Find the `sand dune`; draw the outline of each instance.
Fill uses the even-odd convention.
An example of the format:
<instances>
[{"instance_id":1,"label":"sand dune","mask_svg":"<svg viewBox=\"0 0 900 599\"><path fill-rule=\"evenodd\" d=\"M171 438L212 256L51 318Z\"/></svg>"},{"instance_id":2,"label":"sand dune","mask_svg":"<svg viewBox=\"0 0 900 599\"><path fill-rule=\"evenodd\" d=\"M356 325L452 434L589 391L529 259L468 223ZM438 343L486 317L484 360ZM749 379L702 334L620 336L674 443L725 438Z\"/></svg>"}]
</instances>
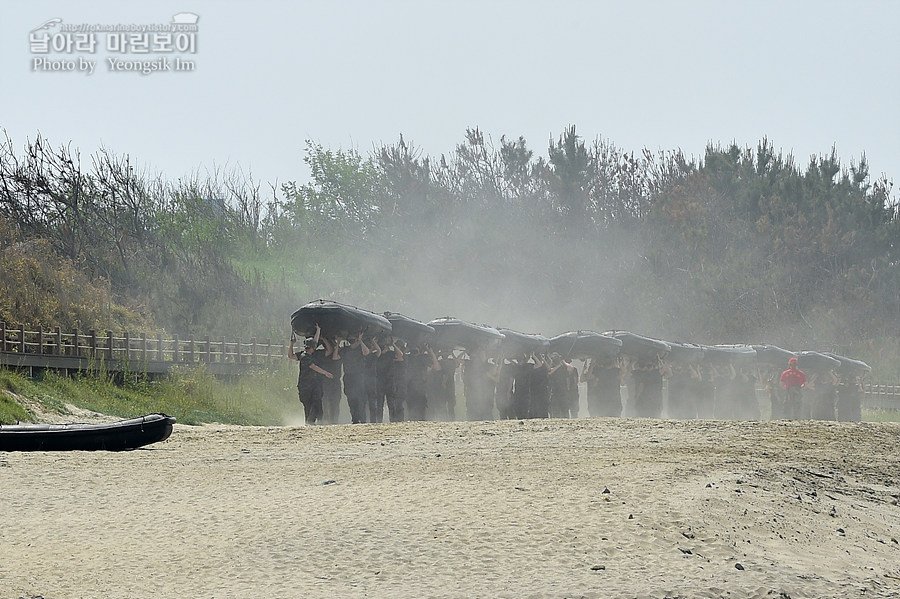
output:
<instances>
[{"instance_id":1,"label":"sand dune","mask_svg":"<svg viewBox=\"0 0 900 599\"><path fill-rule=\"evenodd\" d=\"M416 423L298 428L177 427L170 440L133 453L0 453L0 552L0 597L465 597L795 597L899 597L900 589L900 425L805 422L744 422L580 419L473 423Z\"/></svg>"}]
</instances>

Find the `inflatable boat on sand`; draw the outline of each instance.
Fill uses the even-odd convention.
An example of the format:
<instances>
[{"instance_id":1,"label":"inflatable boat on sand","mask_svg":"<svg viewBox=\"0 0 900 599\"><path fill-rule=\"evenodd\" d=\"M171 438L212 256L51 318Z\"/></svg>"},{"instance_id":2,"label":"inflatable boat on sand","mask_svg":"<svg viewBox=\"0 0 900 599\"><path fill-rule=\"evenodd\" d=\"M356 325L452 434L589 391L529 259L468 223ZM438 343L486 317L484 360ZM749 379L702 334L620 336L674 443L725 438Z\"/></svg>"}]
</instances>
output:
<instances>
[{"instance_id":1,"label":"inflatable boat on sand","mask_svg":"<svg viewBox=\"0 0 900 599\"><path fill-rule=\"evenodd\" d=\"M88 424L79 423L61 424L30 424L0 425L0 451L71 451L75 450L92 451L100 450L113 451L131 450L168 439L172 432L176 418L160 413L156 413L135 418L108 423Z\"/></svg>"}]
</instances>

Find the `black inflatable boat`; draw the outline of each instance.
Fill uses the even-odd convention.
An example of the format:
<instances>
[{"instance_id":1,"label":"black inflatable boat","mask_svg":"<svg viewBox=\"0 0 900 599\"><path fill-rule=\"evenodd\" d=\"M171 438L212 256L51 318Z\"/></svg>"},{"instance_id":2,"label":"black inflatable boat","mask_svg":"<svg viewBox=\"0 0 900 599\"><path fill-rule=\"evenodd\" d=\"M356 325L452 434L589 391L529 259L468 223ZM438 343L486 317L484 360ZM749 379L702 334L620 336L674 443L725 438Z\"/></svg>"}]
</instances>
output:
<instances>
[{"instance_id":1,"label":"black inflatable boat","mask_svg":"<svg viewBox=\"0 0 900 599\"><path fill-rule=\"evenodd\" d=\"M384 317L391 323L391 336L395 338L400 338L414 345L418 345L422 342L430 341L436 331L433 327L420 321L410 318L398 313L389 312L385 312Z\"/></svg>"},{"instance_id":2,"label":"black inflatable boat","mask_svg":"<svg viewBox=\"0 0 900 599\"><path fill-rule=\"evenodd\" d=\"M671 349L668 343L660 340L642 336L628 331L611 331L603 333L606 336L613 337L622 341L621 353L642 360L655 360L657 357L666 355Z\"/></svg>"},{"instance_id":3,"label":"black inflatable boat","mask_svg":"<svg viewBox=\"0 0 900 599\"><path fill-rule=\"evenodd\" d=\"M98 450L117 451L134 449L165 440L171 435L176 418L160 413L156 413L140 417L108 423L90 424L75 423L67 424L32 424L0 425L0 451L71 451L75 450L94 451Z\"/></svg>"},{"instance_id":4,"label":"black inflatable boat","mask_svg":"<svg viewBox=\"0 0 900 599\"><path fill-rule=\"evenodd\" d=\"M597 333L593 331L580 330L563 333L550 339L550 350L559 353L564 357L583 358L602 358L606 357L611 358L617 357L623 345L622 340Z\"/></svg>"},{"instance_id":5,"label":"black inflatable boat","mask_svg":"<svg viewBox=\"0 0 900 599\"><path fill-rule=\"evenodd\" d=\"M797 356L794 352L783 349L777 346L763 344L765 345L755 345L751 346L757 351L757 361L759 364L772 366L787 369L789 359Z\"/></svg>"},{"instance_id":6,"label":"black inflatable boat","mask_svg":"<svg viewBox=\"0 0 900 599\"><path fill-rule=\"evenodd\" d=\"M670 351L667 356L667 360L683 364L698 364L703 361L705 353L704 347L697 344L681 342L666 341L670 347Z\"/></svg>"},{"instance_id":7,"label":"black inflatable boat","mask_svg":"<svg viewBox=\"0 0 900 599\"><path fill-rule=\"evenodd\" d=\"M536 353L541 354L546 353L550 345L550 340L543 336L538 334L527 334L504 328L499 328L496 330L505 336L500 343L500 353L506 357L520 356L524 354Z\"/></svg>"},{"instance_id":8,"label":"black inflatable boat","mask_svg":"<svg viewBox=\"0 0 900 599\"><path fill-rule=\"evenodd\" d=\"M449 349L458 347L470 350L475 348L488 346L492 343L499 342L504 338L503 334L491 327L477 325L451 317L443 317L432 320L427 324L434 329L434 344L439 347Z\"/></svg>"},{"instance_id":9,"label":"black inflatable boat","mask_svg":"<svg viewBox=\"0 0 900 599\"><path fill-rule=\"evenodd\" d=\"M703 346L704 352L704 360L709 363L717 365L725 365L730 364L736 367L742 366L746 368L751 368L756 366L757 362L757 352L752 346L746 345L715 345L713 346Z\"/></svg>"},{"instance_id":10,"label":"black inflatable boat","mask_svg":"<svg viewBox=\"0 0 900 599\"><path fill-rule=\"evenodd\" d=\"M871 372L871 367L865 362L830 352L823 352L823 354L829 357L840 361L840 365L837 370L838 373L845 376L864 376Z\"/></svg>"},{"instance_id":11,"label":"black inflatable boat","mask_svg":"<svg viewBox=\"0 0 900 599\"><path fill-rule=\"evenodd\" d=\"M841 361L833 357L814 351L802 351L797 353L798 361L798 367L804 371L823 372L827 372L834 369L838 369L841 365Z\"/></svg>"},{"instance_id":12,"label":"black inflatable boat","mask_svg":"<svg viewBox=\"0 0 900 599\"><path fill-rule=\"evenodd\" d=\"M316 323L320 326L322 334L329 337L339 337L346 338L357 335L361 330L367 337L391 334L391 323L383 316L351 306L332 301L319 299L303 306L291 315L291 325L293 330L298 336L314 336Z\"/></svg>"}]
</instances>

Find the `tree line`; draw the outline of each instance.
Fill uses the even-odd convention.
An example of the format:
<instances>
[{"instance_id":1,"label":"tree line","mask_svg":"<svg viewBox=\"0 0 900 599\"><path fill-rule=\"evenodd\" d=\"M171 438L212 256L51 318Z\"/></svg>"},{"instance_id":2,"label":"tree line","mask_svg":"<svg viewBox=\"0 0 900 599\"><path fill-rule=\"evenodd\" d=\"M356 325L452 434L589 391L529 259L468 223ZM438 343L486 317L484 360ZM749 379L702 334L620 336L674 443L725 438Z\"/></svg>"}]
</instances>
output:
<instances>
[{"instance_id":1,"label":"tree line","mask_svg":"<svg viewBox=\"0 0 900 599\"><path fill-rule=\"evenodd\" d=\"M681 152L625 151L602 137L586 142L571 126L548 142L546 154L536 154L522 138L493 140L478 129L468 129L461 143L446 154L431 157L403 138L365 153L308 142L304 158L310 179L265 187L239 171L218 171L171 181L136 172L129 158L101 149L83 161L77 149L54 147L40 135L20 152L8 138L0 147L0 247L4 266L0 281L0 319L99 328L156 328L182 334L278 335L286 331L289 313L308 300L323 297L426 319L447 315L530 332L553 334L574 328L628 329L660 337L708 343L768 342L796 349L837 349L876 361L900 354L900 215L890 179L871 177L864 157L843 166L833 148L801 165L763 138L755 147L709 145L702 157L687 157Z\"/></svg>"}]
</instances>

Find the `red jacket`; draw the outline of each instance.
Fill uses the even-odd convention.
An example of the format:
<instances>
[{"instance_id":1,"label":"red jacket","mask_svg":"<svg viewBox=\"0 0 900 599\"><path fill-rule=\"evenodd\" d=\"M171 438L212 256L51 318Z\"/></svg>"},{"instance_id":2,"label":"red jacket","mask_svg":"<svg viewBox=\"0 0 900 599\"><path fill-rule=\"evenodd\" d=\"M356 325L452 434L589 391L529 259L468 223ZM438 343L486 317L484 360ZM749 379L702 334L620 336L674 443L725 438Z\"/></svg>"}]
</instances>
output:
<instances>
[{"instance_id":1,"label":"red jacket","mask_svg":"<svg viewBox=\"0 0 900 599\"><path fill-rule=\"evenodd\" d=\"M787 389L794 387L801 387L807 383L807 378L804 372L796 368L793 368L786 370L781 374L780 381L783 387Z\"/></svg>"}]
</instances>

